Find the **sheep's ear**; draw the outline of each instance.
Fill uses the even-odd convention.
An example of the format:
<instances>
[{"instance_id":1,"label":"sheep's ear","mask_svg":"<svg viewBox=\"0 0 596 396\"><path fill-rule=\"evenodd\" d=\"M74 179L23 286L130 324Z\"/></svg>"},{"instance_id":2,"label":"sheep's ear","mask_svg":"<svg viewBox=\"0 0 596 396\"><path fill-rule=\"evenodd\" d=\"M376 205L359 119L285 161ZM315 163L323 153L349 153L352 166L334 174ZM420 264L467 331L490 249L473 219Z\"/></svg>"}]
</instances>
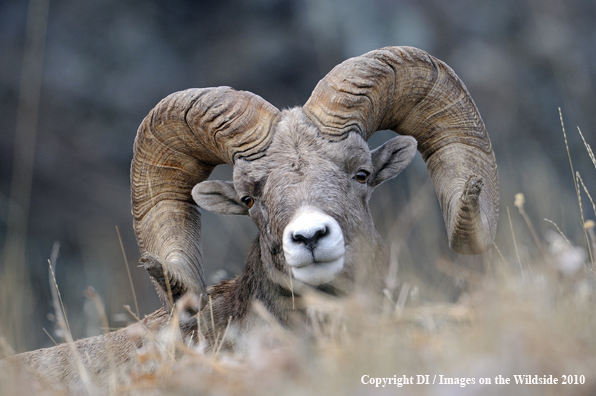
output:
<instances>
[{"instance_id":1,"label":"sheep's ear","mask_svg":"<svg viewBox=\"0 0 596 396\"><path fill-rule=\"evenodd\" d=\"M369 179L370 185L374 187L398 175L412 160L416 152L417 143L415 139L409 136L397 136L387 141L383 145L372 151L371 155L374 170Z\"/></svg>"},{"instance_id":2,"label":"sheep's ear","mask_svg":"<svg viewBox=\"0 0 596 396\"><path fill-rule=\"evenodd\" d=\"M192 191L192 196L194 200L200 207L217 214L230 215L248 215L248 208L240 200L232 182L224 181L205 181L196 185Z\"/></svg>"}]
</instances>

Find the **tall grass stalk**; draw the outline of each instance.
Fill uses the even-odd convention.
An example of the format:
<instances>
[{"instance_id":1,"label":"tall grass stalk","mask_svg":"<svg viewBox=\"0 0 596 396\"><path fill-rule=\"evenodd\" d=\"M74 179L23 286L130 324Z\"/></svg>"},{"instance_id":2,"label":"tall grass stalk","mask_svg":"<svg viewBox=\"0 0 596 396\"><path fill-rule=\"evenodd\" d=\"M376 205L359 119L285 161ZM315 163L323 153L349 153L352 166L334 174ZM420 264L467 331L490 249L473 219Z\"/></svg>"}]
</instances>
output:
<instances>
[{"instance_id":1,"label":"tall grass stalk","mask_svg":"<svg viewBox=\"0 0 596 396\"><path fill-rule=\"evenodd\" d=\"M582 205L581 194L578 182L576 178L576 174L574 170L572 158L571 157L565 129L561 108L559 108L559 115L567 153L569 161L574 183L576 195L578 200L579 208L582 224L582 226L585 222L584 215ZM596 267L595 267L593 254L588 237L586 230L582 228L584 233L586 248L588 251L590 260L592 267L593 272Z\"/></svg>"}]
</instances>

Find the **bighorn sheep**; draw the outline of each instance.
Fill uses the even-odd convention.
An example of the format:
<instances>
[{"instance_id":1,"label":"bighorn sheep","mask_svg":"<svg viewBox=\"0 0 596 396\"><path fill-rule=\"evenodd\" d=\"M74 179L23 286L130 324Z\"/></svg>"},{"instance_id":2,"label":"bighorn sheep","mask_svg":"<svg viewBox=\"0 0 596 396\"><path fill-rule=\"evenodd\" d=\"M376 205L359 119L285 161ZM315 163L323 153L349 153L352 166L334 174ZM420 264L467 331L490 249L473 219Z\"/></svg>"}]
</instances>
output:
<instances>
[{"instance_id":1,"label":"bighorn sheep","mask_svg":"<svg viewBox=\"0 0 596 396\"><path fill-rule=\"evenodd\" d=\"M290 290L282 280L291 277L296 282L327 290L337 282L376 288L381 285L389 263L381 238L374 226L367 203L375 187L400 173L414 156L416 146L425 161L442 209L451 249L462 254L477 254L489 248L495 236L498 211L498 187L496 163L487 132L478 111L465 86L448 65L421 50L409 47L386 47L342 62L320 81L303 107L280 111L257 95L225 87L187 90L167 96L143 120L135 141L131 171L133 224L142 254L141 262L148 271L166 308L187 292L210 297L215 329L208 320L201 324L203 333L223 332L230 318L237 337L227 339L230 348L240 348L244 334L254 330L250 301L259 300L280 323L291 326ZM260 232L250 251L241 275L207 289L202 269L200 207L221 214L250 215ZM59 353L61 346L31 353L24 359L34 366L42 368ZM205 181L215 166L225 163L233 165L233 182ZM365 142L373 133L387 128L399 134L371 152ZM130 354L137 346L124 338L112 341ZM160 323L167 317L162 309L145 320ZM182 326L188 335L197 324L191 320ZM112 335L96 338L95 344L105 344ZM90 342L83 340L77 343L83 351ZM103 377L102 369L91 374ZM130 356L120 358L132 364Z\"/></svg>"}]
</instances>

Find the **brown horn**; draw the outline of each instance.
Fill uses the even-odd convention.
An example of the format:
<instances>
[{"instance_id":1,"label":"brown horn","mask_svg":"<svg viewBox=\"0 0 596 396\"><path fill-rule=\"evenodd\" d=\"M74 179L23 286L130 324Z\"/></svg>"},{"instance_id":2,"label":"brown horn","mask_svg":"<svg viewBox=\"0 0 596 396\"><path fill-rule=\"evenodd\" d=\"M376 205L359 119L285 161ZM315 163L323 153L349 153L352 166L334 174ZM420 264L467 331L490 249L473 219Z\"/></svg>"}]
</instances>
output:
<instances>
[{"instance_id":1,"label":"brown horn","mask_svg":"<svg viewBox=\"0 0 596 396\"><path fill-rule=\"evenodd\" d=\"M341 140L350 132L355 132L367 139L378 130L390 129L400 134L413 136L425 161L439 199L448 233L450 247L460 254L475 254L483 252L491 246L495 236L498 214L498 180L496 164L489 137L476 106L463 83L448 65L421 50L410 47L386 47L346 61L337 66L319 82L303 110L330 140Z\"/></svg>"},{"instance_id":2,"label":"brown horn","mask_svg":"<svg viewBox=\"0 0 596 396\"><path fill-rule=\"evenodd\" d=\"M191 196L192 188L198 183L207 179L215 166L224 163L232 164L238 156L253 159L263 156L271 138L270 130L280 111L257 95L248 92L236 91L228 87L201 89L190 89L170 95L164 99L145 117L137 132L131 168L131 187L133 224L145 267L149 272L164 304L169 307L168 288L174 295L180 295L187 291L204 294L206 287L202 264L200 211Z\"/></svg>"}]
</instances>

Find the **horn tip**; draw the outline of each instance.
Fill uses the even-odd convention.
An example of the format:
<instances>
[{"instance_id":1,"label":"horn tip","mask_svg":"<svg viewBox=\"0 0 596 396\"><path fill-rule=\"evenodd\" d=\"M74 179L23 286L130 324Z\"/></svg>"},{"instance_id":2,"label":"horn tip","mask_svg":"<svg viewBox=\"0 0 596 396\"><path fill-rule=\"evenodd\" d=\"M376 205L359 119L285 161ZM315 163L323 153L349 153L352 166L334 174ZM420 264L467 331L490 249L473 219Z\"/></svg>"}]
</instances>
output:
<instances>
[{"instance_id":1,"label":"horn tip","mask_svg":"<svg viewBox=\"0 0 596 396\"><path fill-rule=\"evenodd\" d=\"M464 203L471 204L475 204L478 200L481 192L484 185L484 181L482 177L475 175L470 175L464 186L463 192L462 193L461 198Z\"/></svg>"},{"instance_id":2,"label":"horn tip","mask_svg":"<svg viewBox=\"0 0 596 396\"><path fill-rule=\"evenodd\" d=\"M455 221L453 229L449 239L449 245L452 250L457 253L467 255L482 254L492 247L495 234L494 223L496 220L490 215L487 217L483 209L481 194L485 185L484 179L479 175L470 175L463 188L460 198L460 204Z\"/></svg>"}]
</instances>

